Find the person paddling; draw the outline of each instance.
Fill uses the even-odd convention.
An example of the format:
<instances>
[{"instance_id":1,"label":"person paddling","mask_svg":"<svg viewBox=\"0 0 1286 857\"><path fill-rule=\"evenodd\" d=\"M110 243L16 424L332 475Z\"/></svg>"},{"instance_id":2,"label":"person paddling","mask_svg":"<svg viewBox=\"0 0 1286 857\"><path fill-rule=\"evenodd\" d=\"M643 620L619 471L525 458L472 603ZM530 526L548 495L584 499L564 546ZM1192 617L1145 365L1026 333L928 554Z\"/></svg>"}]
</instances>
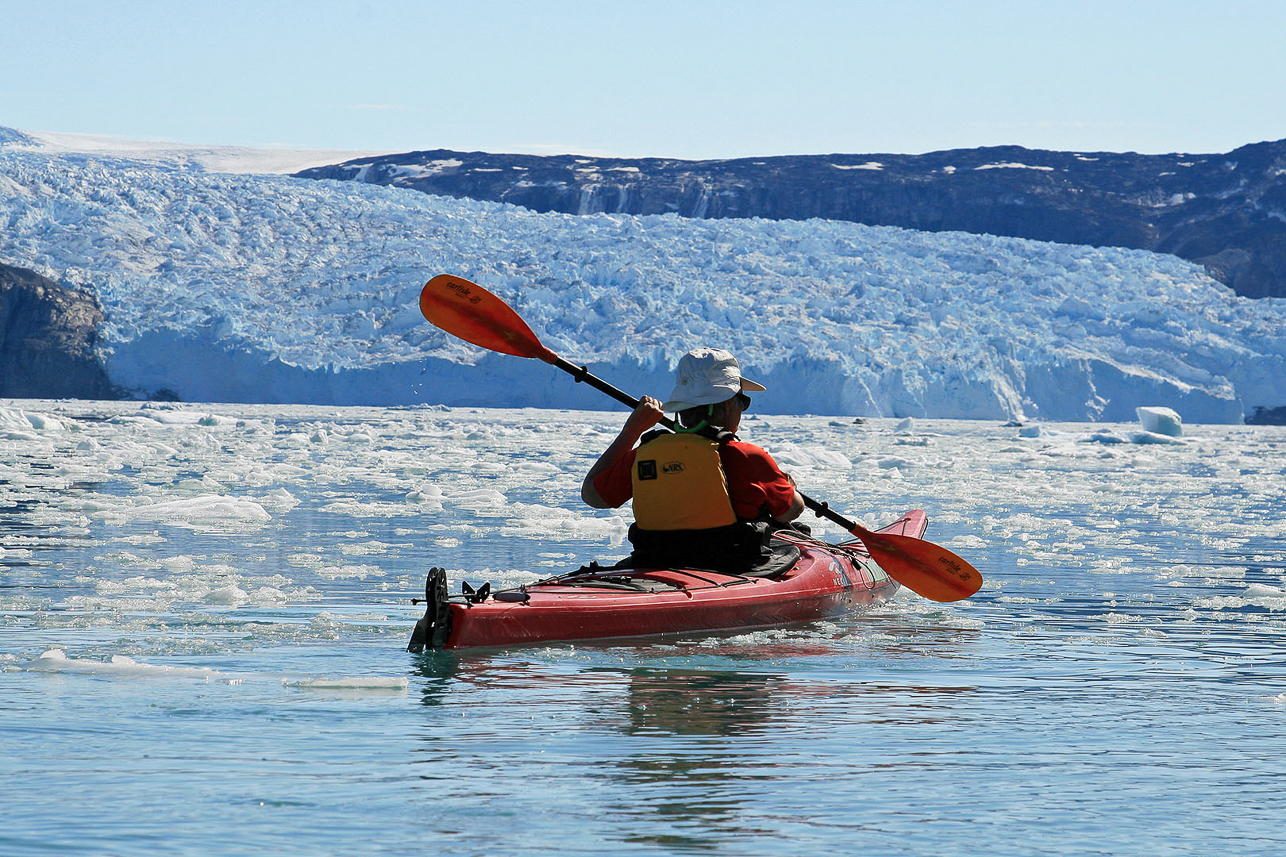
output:
<instances>
[{"instance_id":1,"label":"person paddling","mask_svg":"<svg viewBox=\"0 0 1286 857\"><path fill-rule=\"evenodd\" d=\"M700 347L687 353L677 365L675 387L666 403L644 396L616 437L588 472L582 486L582 499L593 508L617 508L633 498L635 521L628 531L636 563L665 566L670 565L741 571L756 565L764 557L769 532L798 518L806 506L791 477L782 471L766 450L735 438L742 414L751 404L748 392L764 392L766 387L742 376L738 362L729 351ZM677 414L676 431L651 431L669 410Z\"/></svg>"}]
</instances>

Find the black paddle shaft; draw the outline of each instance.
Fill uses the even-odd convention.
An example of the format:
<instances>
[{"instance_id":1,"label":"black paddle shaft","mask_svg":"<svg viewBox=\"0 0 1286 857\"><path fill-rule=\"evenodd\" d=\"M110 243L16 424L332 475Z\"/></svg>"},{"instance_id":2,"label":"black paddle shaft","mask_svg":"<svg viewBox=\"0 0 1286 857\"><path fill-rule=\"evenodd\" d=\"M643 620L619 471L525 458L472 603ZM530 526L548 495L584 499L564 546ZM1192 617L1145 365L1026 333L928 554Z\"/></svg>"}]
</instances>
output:
<instances>
[{"instance_id":1,"label":"black paddle shaft","mask_svg":"<svg viewBox=\"0 0 1286 857\"><path fill-rule=\"evenodd\" d=\"M600 391L633 409L639 406L641 400L633 397L616 387L590 373L585 366L578 367L561 357L554 355L553 365L562 370L572 375L575 381L579 383L586 383ZM667 427L672 427L673 423L667 419L663 423L668 423Z\"/></svg>"},{"instance_id":2,"label":"black paddle shaft","mask_svg":"<svg viewBox=\"0 0 1286 857\"><path fill-rule=\"evenodd\" d=\"M586 383L634 410L641 401L589 372L587 367L575 365L561 357L554 355L553 365L573 376L577 383ZM856 534L857 525L830 509L828 504L814 500L801 492L798 492L806 507L819 517L825 518L842 527L847 532ZM664 416L659 424L671 429L675 427L674 421Z\"/></svg>"}]
</instances>

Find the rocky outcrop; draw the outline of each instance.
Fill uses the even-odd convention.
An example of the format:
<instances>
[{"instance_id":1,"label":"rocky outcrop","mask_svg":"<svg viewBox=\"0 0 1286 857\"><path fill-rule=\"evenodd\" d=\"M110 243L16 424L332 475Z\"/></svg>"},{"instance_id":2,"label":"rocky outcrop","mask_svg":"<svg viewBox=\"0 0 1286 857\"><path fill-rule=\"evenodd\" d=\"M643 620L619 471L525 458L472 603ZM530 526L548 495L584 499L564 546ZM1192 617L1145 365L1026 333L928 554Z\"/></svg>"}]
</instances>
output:
<instances>
[{"instance_id":1,"label":"rocky outcrop","mask_svg":"<svg viewBox=\"0 0 1286 857\"><path fill-rule=\"evenodd\" d=\"M436 150L362 159L300 172L301 177L352 180L417 189L432 194L513 203L539 212L661 214L708 218L833 219L934 231L958 231L1098 246L1113 246L1169 253L1205 265L1212 275L1246 297L1286 296L1286 141L1251 145L1220 155L1075 153L1003 147L945 151L919 155L839 155L774 157L711 161L511 155Z\"/></svg>"},{"instance_id":2,"label":"rocky outcrop","mask_svg":"<svg viewBox=\"0 0 1286 857\"><path fill-rule=\"evenodd\" d=\"M1286 406L1271 408L1256 406L1253 413L1245 417L1244 423L1254 425L1286 425Z\"/></svg>"},{"instance_id":3,"label":"rocky outcrop","mask_svg":"<svg viewBox=\"0 0 1286 857\"><path fill-rule=\"evenodd\" d=\"M32 271L0 264L0 398L113 398L115 392L95 351L98 326L103 321L103 312L91 295L66 288Z\"/></svg>"}]
</instances>

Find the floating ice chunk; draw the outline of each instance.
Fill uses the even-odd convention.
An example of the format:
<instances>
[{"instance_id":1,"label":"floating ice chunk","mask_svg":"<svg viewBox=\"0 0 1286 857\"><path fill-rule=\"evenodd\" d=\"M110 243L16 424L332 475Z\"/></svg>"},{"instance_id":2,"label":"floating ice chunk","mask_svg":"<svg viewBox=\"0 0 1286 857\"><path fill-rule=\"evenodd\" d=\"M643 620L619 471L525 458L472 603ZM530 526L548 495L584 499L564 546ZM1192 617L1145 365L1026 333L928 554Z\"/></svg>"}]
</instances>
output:
<instances>
[{"instance_id":1,"label":"floating ice chunk","mask_svg":"<svg viewBox=\"0 0 1286 857\"><path fill-rule=\"evenodd\" d=\"M319 510L326 513L346 515L357 518L407 517L421 513L426 510L419 506L404 503L382 502L378 501L362 502L355 500L340 500L322 506Z\"/></svg>"},{"instance_id":2,"label":"floating ice chunk","mask_svg":"<svg viewBox=\"0 0 1286 857\"><path fill-rule=\"evenodd\" d=\"M1167 407L1136 407L1136 413L1141 425L1146 432L1174 437L1182 436L1182 421L1180 415L1172 409Z\"/></svg>"},{"instance_id":3,"label":"floating ice chunk","mask_svg":"<svg viewBox=\"0 0 1286 857\"><path fill-rule=\"evenodd\" d=\"M211 603L232 606L236 606L246 602L249 598L249 593L234 584L211 590L205 598Z\"/></svg>"},{"instance_id":4,"label":"floating ice chunk","mask_svg":"<svg viewBox=\"0 0 1286 857\"><path fill-rule=\"evenodd\" d=\"M360 543L343 543L339 545L341 553L352 556L379 555L387 553L389 548L387 544L377 541L369 541Z\"/></svg>"},{"instance_id":5,"label":"floating ice chunk","mask_svg":"<svg viewBox=\"0 0 1286 857\"><path fill-rule=\"evenodd\" d=\"M517 503L510 507L508 520L501 530L503 535L536 539L546 539L553 535L566 538L605 539L612 545L619 544L624 538L628 529L628 523L621 515L598 516L586 515L581 512L535 504Z\"/></svg>"},{"instance_id":6,"label":"floating ice chunk","mask_svg":"<svg viewBox=\"0 0 1286 857\"><path fill-rule=\"evenodd\" d=\"M1136 444L1177 444L1181 445L1187 443L1181 438L1170 435L1146 431L1138 431L1130 433L1130 442Z\"/></svg>"},{"instance_id":7,"label":"floating ice chunk","mask_svg":"<svg viewBox=\"0 0 1286 857\"><path fill-rule=\"evenodd\" d=\"M345 565L341 567L320 566L316 570L317 575L330 580L349 579L365 580L367 576L379 573L380 568L369 565Z\"/></svg>"},{"instance_id":8,"label":"floating ice chunk","mask_svg":"<svg viewBox=\"0 0 1286 857\"><path fill-rule=\"evenodd\" d=\"M899 422L895 428L895 432L900 433L908 433L914 431L915 425L914 418L908 417Z\"/></svg>"},{"instance_id":9,"label":"floating ice chunk","mask_svg":"<svg viewBox=\"0 0 1286 857\"><path fill-rule=\"evenodd\" d=\"M1030 424L1019 427L1017 435L1021 438L1040 438L1048 440L1067 440L1068 436L1066 432L1050 428L1048 426L1037 424Z\"/></svg>"},{"instance_id":10,"label":"floating ice chunk","mask_svg":"<svg viewBox=\"0 0 1286 857\"><path fill-rule=\"evenodd\" d=\"M900 457L889 457L878 460L877 464L879 468L889 470L899 470L914 468L914 463L908 459Z\"/></svg>"},{"instance_id":11,"label":"floating ice chunk","mask_svg":"<svg viewBox=\"0 0 1286 857\"><path fill-rule=\"evenodd\" d=\"M843 470L852 469L852 461L839 452L818 447L806 446L787 441L774 446L772 454L774 459L784 467L796 468L803 467L822 467Z\"/></svg>"},{"instance_id":12,"label":"floating ice chunk","mask_svg":"<svg viewBox=\"0 0 1286 857\"><path fill-rule=\"evenodd\" d=\"M17 429L28 430L32 428L31 423L27 420L24 412L18 409L0 408L0 429Z\"/></svg>"},{"instance_id":13,"label":"floating ice chunk","mask_svg":"<svg viewBox=\"0 0 1286 857\"><path fill-rule=\"evenodd\" d=\"M213 420L212 416L208 414L194 411L183 410L173 407L159 407L152 403L148 403L141 407L140 411L146 418L162 425L171 426L182 426L211 425L216 423L203 421L208 419Z\"/></svg>"},{"instance_id":14,"label":"floating ice chunk","mask_svg":"<svg viewBox=\"0 0 1286 857\"><path fill-rule=\"evenodd\" d=\"M562 472L562 468L546 462L534 461L522 461L508 465L512 472L539 476L557 474Z\"/></svg>"},{"instance_id":15,"label":"floating ice chunk","mask_svg":"<svg viewBox=\"0 0 1286 857\"><path fill-rule=\"evenodd\" d=\"M1251 584L1242 595L1249 604L1275 611L1286 610L1286 590L1266 584Z\"/></svg>"},{"instance_id":16,"label":"floating ice chunk","mask_svg":"<svg viewBox=\"0 0 1286 857\"><path fill-rule=\"evenodd\" d=\"M507 502L504 493L491 489L476 489L470 491L466 491L453 495L449 499L454 505L472 509L489 508L502 506Z\"/></svg>"},{"instance_id":17,"label":"floating ice chunk","mask_svg":"<svg viewBox=\"0 0 1286 857\"><path fill-rule=\"evenodd\" d=\"M259 500L261 505L280 513L288 512L301 502L285 488L279 488L270 492Z\"/></svg>"},{"instance_id":18,"label":"floating ice chunk","mask_svg":"<svg viewBox=\"0 0 1286 857\"><path fill-rule=\"evenodd\" d=\"M261 606L271 606L283 604L290 600L289 596L278 588L269 586L261 586L250 596L250 600L255 604Z\"/></svg>"},{"instance_id":19,"label":"floating ice chunk","mask_svg":"<svg viewBox=\"0 0 1286 857\"><path fill-rule=\"evenodd\" d=\"M1262 608L1274 612L1286 611L1286 590L1266 584L1250 584L1240 596L1217 596L1199 599L1195 602L1197 606L1219 610L1240 610L1250 606Z\"/></svg>"},{"instance_id":20,"label":"floating ice chunk","mask_svg":"<svg viewBox=\"0 0 1286 857\"><path fill-rule=\"evenodd\" d=\"M1127 439L1108 429L1102 429L1089 436L1085 441L1104 444L1122 444L1127 442Z\"/></svg>"},{"instance_id":21,"label":"floating ice chunk","mask_svg":"<svg viewBox=\"0 0 1286 857\"><path fill-rule=\"evenodd\" d=\"M180 575L190 573L196 566L196 562L193 557L184 555L162 558L157 562L172 574Z\"/></svg>"},{"instance_id":22,"label":"floating ice chunk","mask_svg":"<svg viewBox=\"0 0 1286 857\"><path fill-rule=\"evenodd\" d=\"M407 499L413 502L430 503L437 503L440 509L443 496L443 492L441 488L432 484L426 483L411 491L406 495Z\"/></svg>"},{"instance_id":23,"label":"floating ice chunk","mask_svg":"<svg viewBox=\"0 0 1286 857\"><path fill-rule=\"evenodd\" d=\"M142 677L190 677L208 679L216 678L221 675L213 669L156 665L138 662L129 657L118 655L112 656L109 661L69 658L63 649L52 649L45 652L38 658L25 664L26 669L31 671L133 676Z\"/></svg>"},{"instance_id":24,"label":"floating ice chunk","mask_svg":"<svg viewBox=\"0 0 1286 857\"><path fill-rule=\"evenodd\" d=\"M25 413L26 418L32 427L40 431L62 431L64 427L60 421L46 415L35 413Z\"/></svg>"},{"instance_id":25,"label":"floating ice chunk","mask_svg":"<svg viewBox=\"0 0 1286 857\"><path fill-rule=\"evenodd\" d=\"M390 692L406 691L409 681L406 677L318 677L303 679L283 679L282 683L287 686L301 689Z\"/></svg>"},{"instance_id":26,"label":"floating ice chunk","mask_svg":"<svg viewBox=\"0 0 1286 857\"><path fill-rule=\"evenodd\" d=\"M25 439L37 437L36 432L56 432L64 430L62 423L52 417L42 414L28 412L20 409L0 408L0 436L8 437L14 439Z\"/></svg>"},{"instance_id":27,"label":"floating ice chunk","mask_svg":"<svg viewBox=\"0 0 1286 857\"><path fill-rule=\"evenodd\" d=\"M176 527L185 527L196 530L236 529L251 526L261 526L272 520L272 516L260 505L254 501L214 494L203 494L182 500L170 500L145 506L137 506L129 510L126 515L140 521L154 521Z\"/></svg>"}]
</instances>

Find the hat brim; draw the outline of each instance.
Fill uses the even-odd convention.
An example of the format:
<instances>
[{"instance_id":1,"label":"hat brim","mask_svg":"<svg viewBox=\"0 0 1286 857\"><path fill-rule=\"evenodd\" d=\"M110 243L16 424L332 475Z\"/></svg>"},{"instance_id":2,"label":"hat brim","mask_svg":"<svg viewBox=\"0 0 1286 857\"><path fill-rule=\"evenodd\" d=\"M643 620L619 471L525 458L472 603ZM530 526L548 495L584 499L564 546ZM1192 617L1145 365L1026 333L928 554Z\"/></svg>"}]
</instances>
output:
<instances>
[{"instance_id":1,"label":"hat brim","mask_svg":"<svg viewBox=\"0 0 1286 857\"><path fill-rule=\"evenodd\" d=\"M662 404L662 410L669 412L677 412L696 407L701 407L729 400L735 397L737 393L722 395L727 390L723 390L719 398L700 397L705 401L692 402L680 399L672 399ZM741 377L740 382L740 392L766 392L766 387L754 381Z\"/></svg>"}]
</instances>

